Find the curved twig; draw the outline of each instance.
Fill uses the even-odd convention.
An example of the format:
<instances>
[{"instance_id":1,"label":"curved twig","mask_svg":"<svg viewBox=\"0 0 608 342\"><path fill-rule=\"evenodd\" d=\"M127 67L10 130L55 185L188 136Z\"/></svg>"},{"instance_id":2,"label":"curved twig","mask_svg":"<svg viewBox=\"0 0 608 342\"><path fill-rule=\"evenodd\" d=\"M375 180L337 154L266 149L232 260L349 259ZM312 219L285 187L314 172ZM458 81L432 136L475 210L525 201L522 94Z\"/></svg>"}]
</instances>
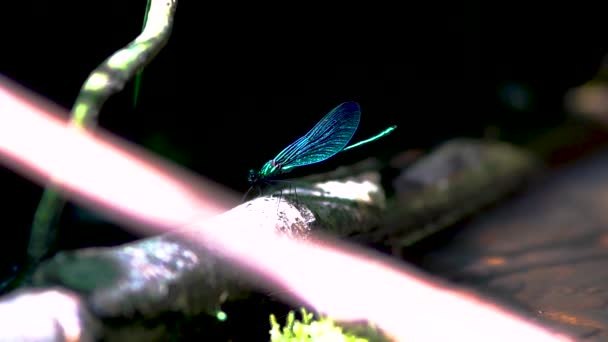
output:
<instances>
[{"instance_id":1,"label":"curved twig","mask_svg":"<svg viewBox=\"0 0 608 342\"><path fill-rule=\"evenodd\" d=\"M75 128L92 128L95 124L99 113L106 100L114 94L121 91L129 80L155 57L168 41L173 25L173 20L178 0L152 0L147 13L147 19L142 32L135 40L105 60L91 73L83 85L72 109L70 121ZM45 189L34 216L27 252L28 262L26 269L36 264L52 251L57 234L55 222L59 217L65 203L56 190L58 180L52 180Z\"/></svg>"}]
</instances>

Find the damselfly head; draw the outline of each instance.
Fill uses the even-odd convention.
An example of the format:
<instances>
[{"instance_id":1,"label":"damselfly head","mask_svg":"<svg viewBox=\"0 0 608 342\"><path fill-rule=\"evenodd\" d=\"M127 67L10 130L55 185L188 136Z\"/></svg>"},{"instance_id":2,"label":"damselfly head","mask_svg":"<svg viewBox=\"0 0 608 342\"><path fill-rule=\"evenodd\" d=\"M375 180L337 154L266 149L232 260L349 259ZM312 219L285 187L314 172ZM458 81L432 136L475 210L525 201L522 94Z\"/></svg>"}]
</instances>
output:
<instances>
[{"instance_id":1,"label":"damselfly head","mask_svg":"<svg viewBox=\"0 0 608 342\"><path fill-rule=\"evenodd\" d=\"M249 172L248 178L248 182L251 186L255 184L259 181L260 177L257 172L254 171L256 170L250 169Z\"/></svg>"}]
</instances>

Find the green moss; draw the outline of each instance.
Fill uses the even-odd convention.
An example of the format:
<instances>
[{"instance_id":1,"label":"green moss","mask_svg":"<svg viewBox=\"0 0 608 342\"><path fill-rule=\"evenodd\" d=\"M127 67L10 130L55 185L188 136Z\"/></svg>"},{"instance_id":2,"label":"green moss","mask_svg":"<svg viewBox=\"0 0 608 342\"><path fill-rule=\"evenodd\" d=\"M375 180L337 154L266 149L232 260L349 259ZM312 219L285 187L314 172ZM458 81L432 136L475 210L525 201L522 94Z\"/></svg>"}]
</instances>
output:
<instances>
[{"instance_id":1,"label":"green moss","mask_svg":"<svg viewBox=\"0 0 608 342\"><path fill-rule=\"evenodd\" d=\"M271 331L270 329L271 342L310 342L314 341L321 342L367 342L386 341L378 331L372 326L367 326L365 330L371 332L370 337L362 337L348 332L343 328L337 325L330 318L320 317L318 320L313 318L313 313L308 313L305 309L301 309L302 320L295 320L295 313L290 310L284 327L281 327L274 315L270 314Z\"/></svg>"}]
</instances>

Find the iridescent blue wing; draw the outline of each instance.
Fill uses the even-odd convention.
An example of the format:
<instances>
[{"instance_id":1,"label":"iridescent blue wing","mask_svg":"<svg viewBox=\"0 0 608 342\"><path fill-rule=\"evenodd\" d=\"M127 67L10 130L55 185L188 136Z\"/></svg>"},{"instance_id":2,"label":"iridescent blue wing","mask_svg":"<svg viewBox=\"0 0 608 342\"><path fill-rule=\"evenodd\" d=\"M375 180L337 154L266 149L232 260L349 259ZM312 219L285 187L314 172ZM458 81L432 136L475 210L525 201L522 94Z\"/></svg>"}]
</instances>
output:
<instances>
[{"instance_id":1,"label":"iridescent blue wing","mask_svg":"<svg viewBox=\"0 0 608 342\"><path fill-rule=\"evenodd\" d=\"M360 120L360 106L355 102L346 102L339 105L332 110L324 117L306 134L280 152L273 160L275 164L281 165L282 172L286 172L293 168L316 163L326 160L344 149L351 139L358 127Z\"/></svg>"}]
</instances>

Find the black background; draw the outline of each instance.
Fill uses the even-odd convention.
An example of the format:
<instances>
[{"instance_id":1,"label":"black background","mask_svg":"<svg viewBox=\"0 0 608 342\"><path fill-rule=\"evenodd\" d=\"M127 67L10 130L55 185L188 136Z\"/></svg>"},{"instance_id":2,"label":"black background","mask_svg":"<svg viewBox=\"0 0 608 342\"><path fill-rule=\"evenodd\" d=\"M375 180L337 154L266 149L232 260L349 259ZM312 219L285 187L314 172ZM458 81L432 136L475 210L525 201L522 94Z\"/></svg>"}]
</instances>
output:
<instances>
[{"instance_id":1,"label":"black background","mask_svg":"<svg viewBox=\"0 0 608 342\"><path fill-rule=\"evenodd\" d=\"M443 3L396 7L315 6L308 4L275 5L209 4L182 1L179 5L171 41L145 71L138 106L133 109L133 82L106 104L100 118L101 127L162 154L237 190L245 190L247 169L257 168L314 125L326 112L345 100L359 101L364 114L356 137L364 138L394 123L400 127L389 140L371 145L342 158L353 160L389 149L426 148L455 136L482 136L487 126L499 126L502 139L517 141L562 120L562 92L591 78L598 70L603 52L599 22L594 29L592 18L549 16L541 10L511 3L506 7L483 8L478 2ZM0 72L69 109L89 72L119 47L126 45L140 31L146 2L39 2L6 11L19 20L5 26L8 40L2 45L3 57ZM500 97L506 86L529 90L530 106L524 111L513 110Z\"/></svg>"},{"instance_id":2,"label":"black background","mask_svg":"<svg viewBox=\"0 0 608 342\"><path fill-rule=\"evenodd\" d=\"M245 189L247 169L256 168L314 125L326 112L344 100L359 101L364 112L357 137L364 138L394 123L400 127L390 142L373 144L353 155L353 160L388 148L428 147L454 136L482 136L486 126L499 126L505 140L516 140L562 120L562 92L589 79L597 72L604 51L599 21L594 27L594 18L561 11L564 17L516 3L484 9L477 1L393 7L324 6L305 4L278 5L208 4L183 0L179 5L171 41L145 71L138 107L132 107L133 83L106 104L100 118L101 127L143 145L238 190ZM114 51L130 42L140 31L145 1L38 2L16 5L5 12L16 21L3 23L7 39L2 45L1 72L69 109L88 73ZM501 91L507 86L529 89L530 105L526 111L514 111L500 99Z\"/></svg>"},{"instance_id":3,"label":"black background","mask_svg":"<svg viewBox=\"0 0 608 342\"><path fill-rule=\"evenodd\" d=\"M107 102L100 116L100 127L143 146L238 191L246 191L247 170L257 168L314 125L327 112L343 101L356 100L362 107L362 121L354 139L365 138L395 123L399 127L391 136L309 169L313 172L372 156L384 157L409 148L428 148L456 136L482 137L488 127L498 127L501 139L520 143L561 122L567 114L563 109L563 92L594 77L606 52L606 30L598 8L544 6L521 2L452 1L387 5L318 5L307 2L277 4L187 1L183 0L178 5L174 29L168 45L145 70L138 106L133 108L133 82ZM69 110L89 72L117 49L129 43L140 32L146 1L46 1L12 2L1 7L0 72ZM10 267L23 252L31 220L42 189L8 170L1 170L0 183L9 202L5 207L4 269ZM81 226L69 230L71 238L64 247L115 243L126 237L106 227L95 235ZM522 110L516 110L504 96L521 90L527 99Z\"/></svg>"}]
</instances>

